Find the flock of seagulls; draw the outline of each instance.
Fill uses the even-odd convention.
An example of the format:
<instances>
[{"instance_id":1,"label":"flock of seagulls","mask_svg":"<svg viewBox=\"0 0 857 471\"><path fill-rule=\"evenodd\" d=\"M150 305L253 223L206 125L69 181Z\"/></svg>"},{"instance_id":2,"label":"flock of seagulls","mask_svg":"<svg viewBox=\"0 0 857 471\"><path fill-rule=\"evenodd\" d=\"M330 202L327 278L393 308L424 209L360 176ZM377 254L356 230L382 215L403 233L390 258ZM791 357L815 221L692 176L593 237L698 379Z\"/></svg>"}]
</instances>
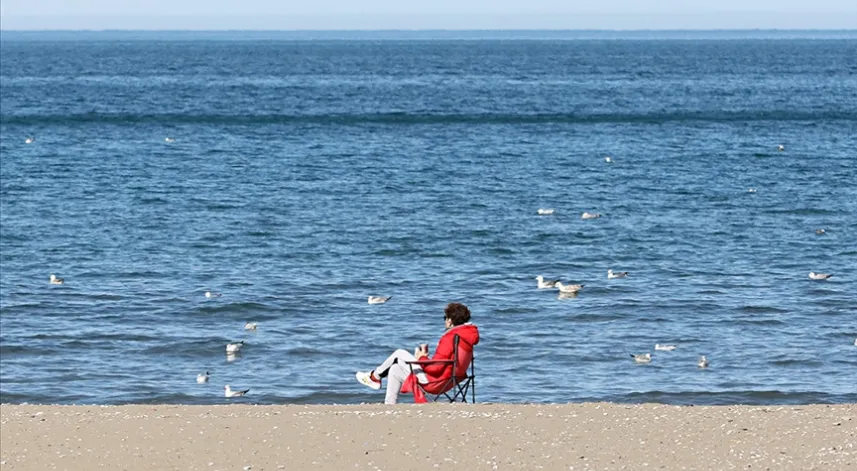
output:
<instances>
[{"instance_id":1,"label":"flock of seagulls","mask_svg":"<svg viewBox=\"0 0 857 471\"><path fill-rule=\"evenodd\" d=\"M630 354L636 364L648 364L652 362L652 353L645 353L643 354ZM702 354L697 361L697 367L703 369L709 367L709 362L706 356ZM664 351L672 351L678 348L674 345L665 345L655 344L655 350Z\"/></svg>"}]
</instances>

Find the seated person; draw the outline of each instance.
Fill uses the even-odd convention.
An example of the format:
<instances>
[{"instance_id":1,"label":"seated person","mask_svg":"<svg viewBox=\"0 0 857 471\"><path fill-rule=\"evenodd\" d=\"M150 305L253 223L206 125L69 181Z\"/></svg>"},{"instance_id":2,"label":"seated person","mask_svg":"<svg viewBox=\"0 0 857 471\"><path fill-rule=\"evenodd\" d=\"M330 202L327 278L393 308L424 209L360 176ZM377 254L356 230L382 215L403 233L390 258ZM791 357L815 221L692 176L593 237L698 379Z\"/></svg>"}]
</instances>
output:
<instances>
[{"instance_id":1,"label":"seated person","mask_svg":"<svg viewBox=\"0 0 857 471\"><path fill-rule=\"evenodd\" d=\"M402 349L397 350L375 369L369 372L357 372L356 377L359 382L375 390L381 389L381 380L387 377L385 404L396 404L403 385L411 373L411 367L405 362L421 360L452 360L454 356L454 336L459 335L459 348L464 348L471 351L480 339L477 327L469 322L471 317L470 311L465 305L458 303L451 303L446 306L444 319L446 331L439 341L433 357L429 358L427 346L424 350L418 347L413 355ZM421 365L413 364L413 371L417 382L423 385L433 384L441 386L452 377L453 364L431 363L426 363Z\"/></svg>"}]
</instances>

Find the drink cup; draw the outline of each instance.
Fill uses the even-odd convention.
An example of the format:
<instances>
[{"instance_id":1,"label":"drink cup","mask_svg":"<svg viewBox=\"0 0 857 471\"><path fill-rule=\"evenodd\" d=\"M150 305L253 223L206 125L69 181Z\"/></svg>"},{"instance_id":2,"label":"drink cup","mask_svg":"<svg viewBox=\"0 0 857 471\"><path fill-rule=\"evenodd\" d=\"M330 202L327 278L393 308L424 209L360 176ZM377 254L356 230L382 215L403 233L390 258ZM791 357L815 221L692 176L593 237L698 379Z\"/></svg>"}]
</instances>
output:
<instances>
[{"instance_id":1,"label":"drink cup","mask_svg":"<svg viewBox=\"0 0 857 471\"><path fill-rule=\"evenodd\" d=\"M427 353L428 353L428 344L424 343L423 343L419 345L419 348L423 351Z\"/></svg>"}]
</instances>

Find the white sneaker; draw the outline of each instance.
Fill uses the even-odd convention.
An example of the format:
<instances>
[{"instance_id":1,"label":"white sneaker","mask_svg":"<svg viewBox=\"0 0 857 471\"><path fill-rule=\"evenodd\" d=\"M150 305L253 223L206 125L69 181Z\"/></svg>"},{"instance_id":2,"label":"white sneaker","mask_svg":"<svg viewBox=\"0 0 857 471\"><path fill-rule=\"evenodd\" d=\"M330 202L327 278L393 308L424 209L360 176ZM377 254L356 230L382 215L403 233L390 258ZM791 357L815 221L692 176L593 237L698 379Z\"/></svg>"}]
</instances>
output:
<instances>
[{"instance_id":1,"label":"white sneaker","mask_svg":"<svg viewBox=\"0 0 857 471\"><path fill-rule=\"evenodd\" d=\"M371 378L371 372L356 372L356 379L362 384L371 388L378 391L381 387L381 381L373 381Z\"/></svg>"}]
</instances>

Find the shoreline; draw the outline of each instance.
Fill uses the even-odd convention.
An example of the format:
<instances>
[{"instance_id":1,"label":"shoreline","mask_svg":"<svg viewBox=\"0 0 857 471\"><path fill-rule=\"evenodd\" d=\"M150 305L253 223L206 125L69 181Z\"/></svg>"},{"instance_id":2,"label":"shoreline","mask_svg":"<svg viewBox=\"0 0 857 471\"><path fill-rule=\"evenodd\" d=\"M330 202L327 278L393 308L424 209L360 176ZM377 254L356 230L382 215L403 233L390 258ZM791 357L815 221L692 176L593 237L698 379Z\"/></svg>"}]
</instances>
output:
<instances>
[{"instance_id":1,"label":"shoreline","mask_svg":"<svg viewBox=\"0 0 857 471\"><path fill-rule=\"evenodd\" d=\"M656 404L575 403L569 404L494 404L356 405L218 405L214 406L148 405L102 406L0 405L0 469L197 469L204 470L351 469L383 470L456 468L465 469L710 469L833 470L857 468L857 404L782 406L680 406Z\"/></svg>"}]
</instances>

